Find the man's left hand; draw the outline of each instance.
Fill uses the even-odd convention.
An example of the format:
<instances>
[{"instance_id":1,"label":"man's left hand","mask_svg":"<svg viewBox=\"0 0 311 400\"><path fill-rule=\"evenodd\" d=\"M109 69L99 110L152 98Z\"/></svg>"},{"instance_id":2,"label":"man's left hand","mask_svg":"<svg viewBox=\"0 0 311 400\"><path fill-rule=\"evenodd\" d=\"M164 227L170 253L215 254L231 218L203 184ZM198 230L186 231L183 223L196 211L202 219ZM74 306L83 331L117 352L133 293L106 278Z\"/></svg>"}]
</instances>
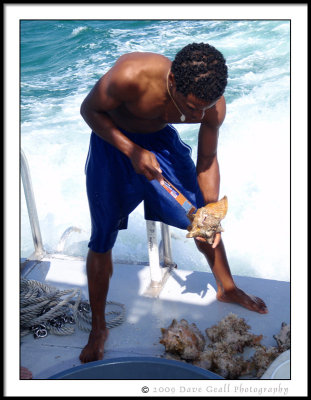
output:
<instances>
[{"instance_id":1,"label":"man's left hand","mask_svg":"<svg viewBox=\"0 0 311 400\"><path fill-rule=\"evenodd\" d=\"M221 233L216 233L213 244L212 243L212 248L216 248L220 242L221 240ZM195 239L201 242L206 242L208 241L204 238L200 237L196 237Z\"/></svg>"}]
</instances>

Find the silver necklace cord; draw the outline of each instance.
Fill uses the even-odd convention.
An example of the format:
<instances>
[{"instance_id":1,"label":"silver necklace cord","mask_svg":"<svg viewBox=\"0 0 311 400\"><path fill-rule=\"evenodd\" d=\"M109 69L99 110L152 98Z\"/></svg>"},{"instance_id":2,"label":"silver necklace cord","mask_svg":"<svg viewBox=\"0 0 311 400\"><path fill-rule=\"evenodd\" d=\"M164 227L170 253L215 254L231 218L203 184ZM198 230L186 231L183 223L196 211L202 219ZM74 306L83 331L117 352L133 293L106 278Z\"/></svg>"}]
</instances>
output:
<instances>
[{"instance_id":1,"label":"silver necklace cord","mask_svg":"<svg viewBox=\"0 0 311 400\"><path fill-rule=\"evenodd\" d=\"M186 118L184 114L181 111L175 102L170 92L168 84L168 78L170 71L170 69L167 75L167 90L170 96L170 97L178 111L179 111L181 115L180 118L181 122L185 122Z\"/></svg>"}]
</instances>

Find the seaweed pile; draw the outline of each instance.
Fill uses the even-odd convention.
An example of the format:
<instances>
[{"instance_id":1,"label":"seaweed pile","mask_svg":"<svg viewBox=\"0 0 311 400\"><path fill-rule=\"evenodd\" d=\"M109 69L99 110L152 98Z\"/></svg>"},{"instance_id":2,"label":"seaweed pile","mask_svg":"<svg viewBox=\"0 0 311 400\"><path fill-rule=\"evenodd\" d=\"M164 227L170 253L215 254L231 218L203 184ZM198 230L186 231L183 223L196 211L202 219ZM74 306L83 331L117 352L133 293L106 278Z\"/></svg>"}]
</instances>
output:
<instances>
[{"instance_id":1,"label":"seaweed pile","mask_svg":"<svg viewBox=\"0 0 311 400\"><path fill-rule=\"evenodd\" d=\"M165 346L165 357L193 363L192 364L214 372L222 376L227 379L236 379L245 376L260 378L272 362L283 352L290 348L290 326L283 322L279 334L273 336L277 345L273 347L267 347L261 344L262 335L255 335L249 332L250 327L243 318L239 318L236 314L230 313L216 325L205 330L206 337L200 332L195 323L190 324L183 318L179 323L174 319L171 324L167 329L161 327L162 337L159 342ZM253 349L253 354L250 358L245 359L243 352L249 348Z\"/></svg>"}]
</instances>

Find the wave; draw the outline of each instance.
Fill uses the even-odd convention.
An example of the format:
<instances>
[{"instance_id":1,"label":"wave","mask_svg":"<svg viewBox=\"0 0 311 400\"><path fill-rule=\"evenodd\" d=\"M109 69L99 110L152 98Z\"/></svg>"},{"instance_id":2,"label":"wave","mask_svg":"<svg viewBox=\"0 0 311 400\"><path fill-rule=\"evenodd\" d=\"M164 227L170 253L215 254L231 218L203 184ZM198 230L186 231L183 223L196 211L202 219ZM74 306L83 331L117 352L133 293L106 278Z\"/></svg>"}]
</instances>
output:
<instances>
[{"instance_id":1,"label":"wave","mask_svg":"<svg viewBox=\"0 0 311 400\"><path fill-rule=\"evenodd\" d=\"M89 28L86 26L79 26L81 27L74 28L72 32L71 31L71 36L76 36L82 32L87 30Z\"/></svg>"}]
</instances>

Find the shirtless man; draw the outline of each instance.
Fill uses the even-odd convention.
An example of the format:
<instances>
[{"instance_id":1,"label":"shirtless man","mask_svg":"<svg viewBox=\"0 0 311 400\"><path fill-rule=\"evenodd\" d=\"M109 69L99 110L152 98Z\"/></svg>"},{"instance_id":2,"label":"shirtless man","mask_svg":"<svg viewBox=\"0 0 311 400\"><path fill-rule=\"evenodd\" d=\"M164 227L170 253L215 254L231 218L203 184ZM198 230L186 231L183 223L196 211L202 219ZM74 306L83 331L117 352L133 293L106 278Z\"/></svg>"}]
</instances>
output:
<instances>
[{"instance_id":1,"label":"shirtless man","mask_svg":"<svg viewBox=\"0 0 311 400\"><path fill-rule=\"evenodd\" d=\"M102 359L108 332L105 321L105 304L113 269L111 252L119 229L127 228L127 217L143 199L146 219L159 221L184 229L190 224L185 212L161 186L164 177L180 190L187 199L198 208L218 200L220 178L217 157L217 145L219 129L225 117L225 100L223 95L227 82L227 68L222 54L211 45L193 43L178 52L173 62L164 56L152 53L132 53L121 56L114 65L95 85L81 105L81 115L92 130L89 153L86 164L87 189L92 223L92 231L87 259L87 272L90 303L92 312L92 327L87 344L80 354L80 360L84 363ZM268 312L265 303L257 297L245 293L234 284L220 232L215 238L212 246L203 239L195 239L197 247L205 256L216 280L217 288L217 297L219 301L237 303L251 310L264 314ZM181 141L175 128L169 124L200 123L198 138L198 154L196 168L191 158L191 148Z\"/></svg>"}]
</instances>

